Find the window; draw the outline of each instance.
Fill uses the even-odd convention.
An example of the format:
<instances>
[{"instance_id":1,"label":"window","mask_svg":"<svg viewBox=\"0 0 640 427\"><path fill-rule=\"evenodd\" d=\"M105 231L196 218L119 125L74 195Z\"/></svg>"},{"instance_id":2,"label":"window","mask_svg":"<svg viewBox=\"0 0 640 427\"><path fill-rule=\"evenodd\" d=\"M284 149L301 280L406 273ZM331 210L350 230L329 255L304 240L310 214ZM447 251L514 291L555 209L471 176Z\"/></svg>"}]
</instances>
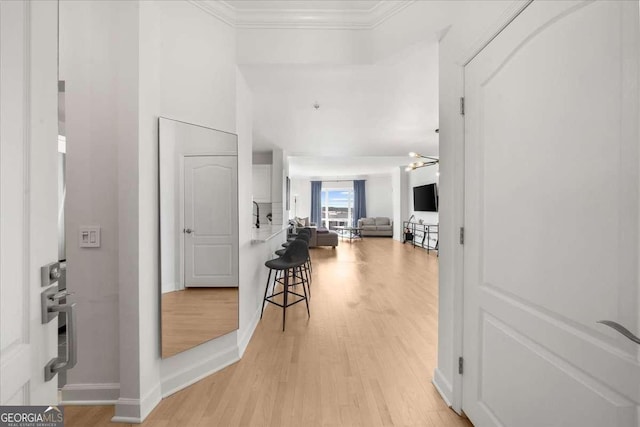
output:
<instances>
[{"instance_id":1,"label":"window","mask_svg":"<svg viewBox=\"0 0 640 427\"><path fill-rule=\"evenodd\" d=\"M322 222L325 227L332 229L338 226L347 226L352 224L353 206L354 196L352 187L350 188L323 188L321 193L322 207Z\"/></svg>"}]
</instances>

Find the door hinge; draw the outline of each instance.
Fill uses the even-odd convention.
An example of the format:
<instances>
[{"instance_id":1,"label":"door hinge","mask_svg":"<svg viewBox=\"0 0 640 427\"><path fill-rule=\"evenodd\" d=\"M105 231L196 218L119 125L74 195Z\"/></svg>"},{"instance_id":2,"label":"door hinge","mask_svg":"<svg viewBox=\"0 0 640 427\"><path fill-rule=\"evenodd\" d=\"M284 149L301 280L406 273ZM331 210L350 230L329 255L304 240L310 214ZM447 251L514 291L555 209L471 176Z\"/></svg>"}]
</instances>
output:
<instances>
[{"instance_id":1,"label":"door hinge","mask_svg":"<svg viewBox=\"0 0 640 427\"><path fill-rule=\"evenodd\" d=\"M464 245L464 241L465 233L464 227L460 227L459 234L459 241L461 245Z\"/></svg>"},{"instance_id":2,"label":"door hinge","mask_svg":"<svg viewBox=\"0 0 640 427\"><path fill-rule=\"evenodd\" d=\"M459 357L458 364L458 372L461 376L463 373L463 357Z\"/></svg>"},{"instance_id":3,"label":"door hinge","mask_svg":"<svg viewBox=\"0 0 640 427\"><path fill-rule=\"evenodd\" d=\"M465 99L466 98L462 97L460 99L460 114L463 115L465 114Z\"/></svg>"}]
</instances>

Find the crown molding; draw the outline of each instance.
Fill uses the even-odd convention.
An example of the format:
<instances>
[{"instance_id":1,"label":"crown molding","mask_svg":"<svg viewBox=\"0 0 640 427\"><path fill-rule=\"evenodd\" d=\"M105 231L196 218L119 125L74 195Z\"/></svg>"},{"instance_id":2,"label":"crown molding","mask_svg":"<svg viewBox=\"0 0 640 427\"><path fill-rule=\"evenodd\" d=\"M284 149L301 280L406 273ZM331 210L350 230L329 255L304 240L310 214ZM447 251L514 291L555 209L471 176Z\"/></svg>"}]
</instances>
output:
<instances>
[{"instance_id":1,"label":"crown molding","mask_svg":"<svg viewBox=\"0 0 640 427\"><path fill-rule=\"evenodd\" d=\"M235 27L236 25L236 9L227 4L226 2L209 0L188 0L189 2L203 11L215 17L228 25Z\"/></svg>"},{"instance_id":2,"label":"crown molding","mask_svg":"<svg viewBox=\"0 0 640 427\"><path fill-rule=\"evenodd\" d=\"M371 28L374 28L381 24L396 14L412 4L417 0L405 0L403 1L384 1L376 5L370 12L372 16L372 23Z\"/></svg>"},{"instance_id":3,"label":"crown molding","mask_svg":"<svg viewBox=\"0 0 640 427\"><path fill-rule=\"evenodd\" d=\"M330 29L363 30L375 28L391 17L416 1L417 0L407 0L393 1L389 0L381 1L369 10L355 10L311 9L307 10L299 9L238 9L226 1L220 0L190 0L191 3L229 25L243 29Z\"/></svg>"}]
</instances>

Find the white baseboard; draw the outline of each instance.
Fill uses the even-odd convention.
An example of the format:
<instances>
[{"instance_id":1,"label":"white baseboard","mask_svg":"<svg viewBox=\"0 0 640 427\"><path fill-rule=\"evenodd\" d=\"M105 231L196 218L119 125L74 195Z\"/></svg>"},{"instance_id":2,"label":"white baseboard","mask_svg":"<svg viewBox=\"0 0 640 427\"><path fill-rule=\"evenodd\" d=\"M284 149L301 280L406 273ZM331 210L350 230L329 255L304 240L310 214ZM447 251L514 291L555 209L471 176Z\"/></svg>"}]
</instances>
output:
<instances>
[{"instance_id":1,"label":"white baseboard","mask_svg":"<svg viewBox=\"0 0 640 427\"><path fill-rule=\"evenodd\" d=\"M162 384L161 389L163 398L171 395L228 366L240 360L238 353L237 345L212 355L210 358L202 360L200 363L191 365L180 371L173 373L165 378L162 378Z\"/></svg>"},{"instance_id":2,"label":"white baseboard","mask_svg":"<svg viewBox=\"0 0 640 427\"><path fill-rule=\"evenodd\" d=\"M141 422L139 418L132 418L120 416L113 416L111 420L112 423L136 424L140 424Z\"/></svg>"},{"instance_id":3,"label":"white baseboard","mask_svg":"<svg viewBox=\"0 0 640 427\"><path fill-rule=\"evenodd\" d=\"M451 384L437 367L434 371L434 376L432 382L436 389L439 393L447 405L450 407L452 406L452 392L453 392Z\"/></svg>"},{"instance_id":4,"label":"white baseboard","mask_svg":"<svg viewBox=\"0 0 640 427\"><path fill-rule=\"evenodd\" d=\"M115 414L111 420L112 422L127 423L141 423L142 421L140 415L141 414L140 407L140 399L123 398L119 398L115 406Z\"/></svg>"},{"instance_id":5,"label":"white baseboard","mask_svg":"<svg viewBox=\"0 0 640 427\"><path fill-rule=\"evenodd\" d=\"M120 383L97 383L95 384L66 384L61 391L61 405L114 405L118 400L120 392Z\"/></svg>"},{"instance_id":6,"label":"white baseboard","mask_svg":"<svg viewBox=\"0 0 640 427\"><path fill-rule=\"evenodd\" d=\"M157 384L154 388L147 393L142 399L120 398L116 401L115 415L111 420L112 422L125 423L142 423L144 420L162 399L160 384Z\"/></svg>"},{"instance_id":7,"label":"white baseboard","mask_svg":"<svg viewBox=\"0 0 640 427\"><path fill-rule=\"evenodd\" d=\"M254 315L249 324L248 328L244 331L243 336L239 338L238 343L239 357L242 358L251 339L260 320L260 316L262 309L262 303L256 311Z\"/></svg>"},{"instance_id":8,"label":"white baseboard","mask_svg":"<svg viewBox=\"0 0 640 427\"><path fill-rule=\"evenodd\" d=\"M148 416L155 407L159 404L163 397L161 391L161 385L159 382L154 388L147 393L141 400L141 423Z\"/></svg>"}]
</instances>

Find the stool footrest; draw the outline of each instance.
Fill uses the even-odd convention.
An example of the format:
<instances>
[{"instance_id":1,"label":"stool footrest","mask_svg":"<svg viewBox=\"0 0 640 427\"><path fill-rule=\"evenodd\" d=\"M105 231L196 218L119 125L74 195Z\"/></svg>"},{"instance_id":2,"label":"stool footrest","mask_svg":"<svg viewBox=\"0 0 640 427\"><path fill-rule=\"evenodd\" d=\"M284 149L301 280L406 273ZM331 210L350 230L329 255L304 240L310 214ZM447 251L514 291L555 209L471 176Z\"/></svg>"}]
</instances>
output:
<instances>
[{"instance_id":1,"label":"stool footrest","mask_svg":"<svg viewBox=\"0 0 640 427\"><path fill-rule=\"evenodd\" d=\"M289 307L302 301L307 299L305 297L295 293L291 292L288 293L291 294L295 295L299 297L299 299L293 302L289 302L286 306L287 307ZM285 309L285 305L275 302L269 299L279 294L273 294L275 295L268 296L265 300L270 303Z\"/></svg>"},{"instance_id":2,"label":"stool footrest","mask_svg":"<svg viewBox=\"0 0 640 427\"><path fill-rule=\"evenodd\" d=\"M297 281L290 281L288 285L291 286L296 286L302 284L306 283L305 282L304 278L300 277L301 276L296 276L296 279L300 279ZM280 284L283 285L284 285L284 278L276 278L275 281Z\"/></svg>"},{"instance_id":3,"label":"stool footrest","mask_svg":"<svg viewBox=\"0 0 640 427\"><path fill-rule=\"evenodd\" d=\"M280 291L280 292L275 293L268 296L264 299L272 298L276 296L280 295L284 293L284 291ZM288 290L288 294L295 295L299 297L304 299L306 297L303 295L301 295L295 292L289 291Z\"/></svg>"}]
</instances>

